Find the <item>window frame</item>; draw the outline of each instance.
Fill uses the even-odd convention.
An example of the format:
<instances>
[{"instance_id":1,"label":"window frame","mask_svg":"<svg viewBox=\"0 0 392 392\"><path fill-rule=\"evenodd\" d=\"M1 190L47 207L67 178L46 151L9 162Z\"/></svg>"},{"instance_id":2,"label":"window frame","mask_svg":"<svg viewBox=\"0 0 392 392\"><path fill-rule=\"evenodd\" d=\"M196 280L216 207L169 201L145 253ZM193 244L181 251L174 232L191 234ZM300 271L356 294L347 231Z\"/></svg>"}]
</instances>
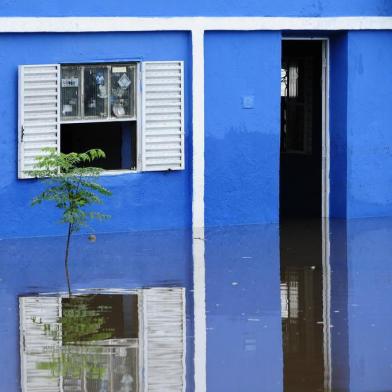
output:
<instances>
[{"instance_id":1,"label":"window frame","mask_svg":"<svg viewBox=\"0 0 392 392\"><path fill-rule=\"evenodd\" d=\"M122 60L117 62L67 62L52 64L32 64L18 65L18 152L17 179L32 179L30 173L37 158L44 155L42 148L47 147L53 147L60 153L61 135L61 126L76 124L99 124L105 122L126 122L134 124L137 141L135 145L131 144L136 151L135 156L134 169L103 170L101 176L145 172L157 172L180 171L185 170L185 85L184 60ZM136 66L136 119L126 118L114 119L97 119L61 121L61 67L66 65L89 64L129 64L133 62Z\"/></svg>"},{"instance_id":2,"label":"window frame","mask_svg":"<svg viewBox=\"0 0 392 392\"><path fill-rule=\"evenodd\" d=\"M73 124L113 123L114 122L136 122L136 169L125 169L103 170L100 174L100 176L112 176L136 173L142 172L141 159L141 109L142 100L141 75L141 61L134 61L93 62L79 63L60 63L60 81L61 77L62 67L71 66L78 66L82 67L91 66L98 66L135 65L135 77L134 100L135 109L133 117L120 118L110 117L108 112L108 118L102 119L85 119L65 120L61 119L61 115L60 113L59 149L61 152L61 131L62 125ZM84 94L82 90L84 87L83 79L84 79L83 73L81 70L81 101L83 100ZM62 106L61 93L61 86L60 84L59 103L60 111ZM110 104L110 94L108 94L108 107ZM83 102L81 102L80 108L82 111ZM108 90L109 92L110 85L108 85Z\"/></svg>"}]
</instances>

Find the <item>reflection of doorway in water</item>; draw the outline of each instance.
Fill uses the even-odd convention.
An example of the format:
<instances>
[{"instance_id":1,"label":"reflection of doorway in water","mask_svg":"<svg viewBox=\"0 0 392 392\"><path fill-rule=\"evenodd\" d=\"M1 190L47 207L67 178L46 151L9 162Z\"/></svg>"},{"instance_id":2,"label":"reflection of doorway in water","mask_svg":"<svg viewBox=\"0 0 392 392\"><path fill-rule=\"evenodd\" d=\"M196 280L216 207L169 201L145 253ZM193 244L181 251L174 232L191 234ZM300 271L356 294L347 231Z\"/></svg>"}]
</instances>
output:
<instances>
[{"instance_id":1,"label":"reflection of doorway in water","mask_svg":"<svg viewBox=\"0 0 392 392\"><path fill-rule=\"evenodd\" d=\"M306 221L288 221L281 224L280 240L281 268L281 291L284 369L284 392L306 392L329 391L331 380L330 348L329 285L328 256L327 245L324 240L323 234L324 230L320 220L310 220Z\"/></svg>"},{"instance_id":2,"label":"reflection of doorway in water","mask_svg":"<svg viewBox=\"0 0 392 392\"><path fill-rule=\"evenodd\" d=\"M322 179L323 173L322 148L325 137L325 121L321 120L325 117L324 108L326 86L325 82L326 78L322 65L326 50L325 43L320 40L282 40L281 94L281 142L280 165L280 218L297 217L312 217L319 218L326 213L322 193L325 192Z\"/></svg>"}]
</instances>

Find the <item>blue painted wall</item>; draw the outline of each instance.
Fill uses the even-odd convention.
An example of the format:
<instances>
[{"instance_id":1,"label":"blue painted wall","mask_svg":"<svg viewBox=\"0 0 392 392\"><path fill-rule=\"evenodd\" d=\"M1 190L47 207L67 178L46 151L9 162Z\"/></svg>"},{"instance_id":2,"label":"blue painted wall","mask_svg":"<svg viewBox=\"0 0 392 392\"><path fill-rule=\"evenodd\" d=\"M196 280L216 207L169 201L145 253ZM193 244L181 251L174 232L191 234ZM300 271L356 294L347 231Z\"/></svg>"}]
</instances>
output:
<instances>
[{"instance_id":1,"label":"blue painted wall","mask_svg":"<svg viewBox=\"0 0 392 392\"><path fill-rule=\"evenodd\" d=\"M130 60L185 60L186 170L178 172L141 173L102 178L102 183L113 191L113 195L101 208L112 215L112 219L106 222L93 224L97 232L182 228L191 226L191 175L192 171L191 118L191 51L190 34L183 32L157 33L34 34L17 35L8 34L0 36L0 65L3 77L3 92L0 97L0 115L2 119L2 136L0 144L0 165L2 172L0 179L0 238L28 236L62 235L65 228L55 223L59 217L54 208L42 207L29 208L30 200L42 189L36 181L21 181L16 179L17 141L17 66L22 64ZM205 201L207 226L278 222L279 212L280 66L281 56L281 32L207 32L205 38L205 162ZM331 135L331 217L353 218L392 215L392 144L390 98L392 87L392 76L387 65L392 59L392 31L360 31L331 34L330 117Z\"/></svg>"},{"instance_id":2,"label":"blue painted wall","mask_svg":"<svg viewBox=\"0 0 392 392\"><path fill-rule=\"evenodd\" d=\"M279 185L280 101L281 36L279 32L208 32L205 38L205 192L206 224L209 226L274 222L278 221ZM253 108L243 108L243 97L249 97L253 102Z\"/></svg>"},{"instance_id":3,"label":"blue painted wall","mask_svg":"<svg viewBox=\"0 0 392 392\"><path fill-rule=\"evenodd\" d=\"M389 66L392 62L392 32L364 32L348 32L348 76L347 99L347 218L387 216L392 216L392 134L391 130L392 118L391 102L392 88L392 74Z\"/></svg>"},{"instance_id":4,"label":"blue painted wall","mask_svg":"<svg viewBox=\"0 0 392 392\"><path fill-rule=\"evenodd\" d=\"M112 61L129 59L142 60L185 60L185 117L187 170L174 172L154 172L102 177L102 184L111 189L114 195L106 200L102 210L112 215L112 220L93 224L98 232L182 228L191 226L191 110L190 93L191 77L190 36L186 33L170 33L76 34L46 34L0 35L0 67L2 74L2 93L0 99L0 111L2 135L0 145L0 165L2 169L0 183L0 238L9 237L52 235L64 234L65 227L55 223L59 218L58 213L47 205L30 208L30 201L41 189L37 181L27 180L17 180L17 67L21 64L41 64L70 62Z\"/></svg>"},{"instance_id":5,"label":"blue painted wall","mask_svg":"<svg viewBox=\"0 0 392 392\"><path fill-rule=\"evenodd\" d=\"M187 303L187 345L186 349L187 373L187 392L194 391L193 376L193 318L192 243L190 231L153 231L155 232L106 234L98 235L95 243L89 242L86 236L74 236L70 254L70 269L72 289L95 288L110 288L127 289L160 286L158 287L170 286L185 287ZM0 338L2 350L0 350L0 390L10 392L20 391L19 324L18 296L38 293L66 291L66 284L62 258L64 253L65 237L42 238L29 239L9 239L0 241L0 311L2 315L0 322Z\"/></svg>"},{"instance_id":6,"label":"blue painted wall","mask_svg":"<svg viewBox=\"0 0 392 392\"><path fill-rule=\"evenodd\" d=\"M37 2L22 0L0 0L0 15L15 16L133 16L173 16L194 15L219 16L223 15L278 16L320 16L343 15L392 15L392 3L388 0L362 0L350 1L328 0L299 0L295 1L279 0L274 1L264 0L246 0L241 2L234 0L202 0L198 1L186 0L166 0L130 1L112 0L105 2L98 2L94 0L86 0L82 2L75 0L70 0L66 2L62 0L41 0Z\"/></svg>"},{"instance_id":7,"label":"blue painted wall","mask_svg":"<svg viewBox=\"0 0 392 392\"><path fill-rule=\"evenodd\" d=\"M280 297L279 246L279 229L277 225L264 225L262 226L246 226L206 230L206 302L207 324L207 390L211 392L227 392L250 391L283 392L283 360Z\"/></svg>"}]
</instances>

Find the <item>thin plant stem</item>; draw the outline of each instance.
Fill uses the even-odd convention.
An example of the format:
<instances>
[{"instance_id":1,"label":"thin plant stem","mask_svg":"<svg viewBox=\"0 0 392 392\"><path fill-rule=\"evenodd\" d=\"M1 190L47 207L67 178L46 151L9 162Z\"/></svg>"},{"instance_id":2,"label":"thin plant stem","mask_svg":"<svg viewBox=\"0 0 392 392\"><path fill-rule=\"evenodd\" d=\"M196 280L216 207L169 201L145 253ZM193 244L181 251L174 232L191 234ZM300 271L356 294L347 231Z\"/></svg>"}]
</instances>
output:
<instances>
[{"instance_id":1,"label":"thin plant stem","mask_svg":"<svg viewBox=\"0 0 392 392\"><path fill-rule=\"evenodd\" d=\"M70 241L72 233L72 225L73 224L69 223L68 228L67 239L66 243L65 260L65 268L67 284L68 292L70 298L72 296L70 280L70 276L68 263L69 255Z\"/></svg>"}]
</instances>

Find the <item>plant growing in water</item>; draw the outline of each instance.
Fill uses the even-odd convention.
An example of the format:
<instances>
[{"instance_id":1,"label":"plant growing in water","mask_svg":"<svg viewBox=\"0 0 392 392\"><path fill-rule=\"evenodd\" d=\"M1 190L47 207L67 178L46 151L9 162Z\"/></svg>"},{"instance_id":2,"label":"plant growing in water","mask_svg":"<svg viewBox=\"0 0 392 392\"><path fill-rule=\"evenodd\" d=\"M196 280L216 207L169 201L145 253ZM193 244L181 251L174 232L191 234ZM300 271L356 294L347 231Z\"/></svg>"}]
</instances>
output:
<instances>
[{"instance_id":1,"label":"plant growing in water","mask_svg":"<svg viewBox=\"0 0 392 392\"><path fill-rule=\"evenodd\" d=\"M59 152L54 148L43 148L44 155L37 158L33 170L28 173L31 177L39 178L46 186L46 189L34 198L32 202L33 206L41 203L45 201L50 201L55 203L56 207L62 211L62 215L61 222L68 226L64 261L68 291L69 296L72 296L70 281L69 267L68 262L71 237L76 232L80 230L83 226L87 226L87 222L92 219L107 219L111 216L93 211L89 208L93 204L102 204L101 196L108 196L112 193L93 179L103 171L100 168L89 166L90 163L97 159L105 158L105 154L102 150L96 149L92 149L82 153L78 153L72 152L67 154Z\"/></svg>"}]
</instances>

